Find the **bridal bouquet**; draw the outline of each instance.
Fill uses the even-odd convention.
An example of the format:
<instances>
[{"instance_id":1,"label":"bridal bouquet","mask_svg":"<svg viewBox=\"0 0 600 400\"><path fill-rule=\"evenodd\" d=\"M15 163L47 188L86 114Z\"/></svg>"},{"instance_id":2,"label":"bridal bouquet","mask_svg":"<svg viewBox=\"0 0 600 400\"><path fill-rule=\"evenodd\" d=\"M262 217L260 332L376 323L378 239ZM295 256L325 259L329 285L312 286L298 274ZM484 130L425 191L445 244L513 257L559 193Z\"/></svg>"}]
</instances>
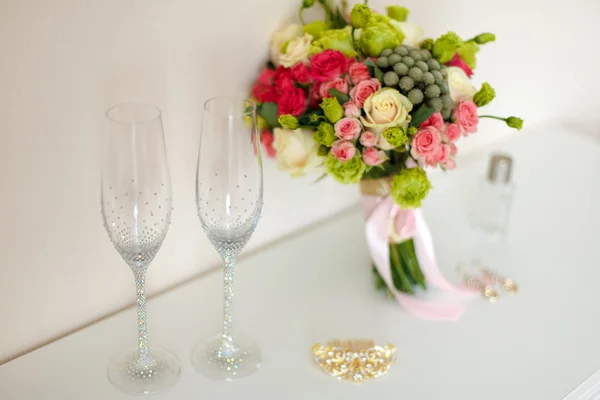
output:
<instances>
[{"instance_id":1,"label":"bridal bouquet","mask_svg":"<svg viewBox=\"0 0 600 400\"><path fill-rule=\"evenodd\" d=\"M480 46L496 39L492 33L484 33L466 40L451 31L438 38L427 38L419 26L407 20L408 10L397 6L386 7L386 15L378 13L364 4L356 4L349 13L346 2L334 7L326 0L316 2L324 10L325 18L308 23L302 20L303 10L315 6L314 0L304 0L300 10L301 24L292 24L273 34L270 44L270 59L252 87L252 97L256 103L262 142L268 155L276 159L278 167L296 177L316 173L345 184L361 184L367 221L367 237L379 284L398 297L413 294L418 287L425 289L429 278L436 275L435 261L426 230L418 210L431 188L426 168L455 169L459 140L475 133L480 118L494 118L504 121L509 127L521 129L523 121L516 117L503 118L481 115L480 110L494 99L496 93L490 84L484 82L478 89L471 80Z\"/></svg>"}]
</instances>

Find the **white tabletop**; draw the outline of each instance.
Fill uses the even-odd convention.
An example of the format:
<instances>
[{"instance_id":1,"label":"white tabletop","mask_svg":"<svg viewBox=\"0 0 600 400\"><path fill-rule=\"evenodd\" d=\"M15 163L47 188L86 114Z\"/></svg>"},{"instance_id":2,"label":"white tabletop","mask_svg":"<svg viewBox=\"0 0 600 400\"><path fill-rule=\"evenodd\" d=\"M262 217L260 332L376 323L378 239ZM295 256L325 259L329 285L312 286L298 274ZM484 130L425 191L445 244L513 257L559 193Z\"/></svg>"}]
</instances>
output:
<instances>
[{"instance_id":1,"label":"white tabletop","mask_svg":"<svg viewBox=\"0 0 600 400\"><path fill-rule=\"evenodd\" d=\"M148 307L150 341L173 350L182 360L182 378L176 386L152 397L158 399L258 398L263 399L421 399L502 400L511 399L544 400L561 399L600 367L599 321L597 291L600 275L598 260L600 177L600 144L588 139L559 133L541 132L498 146L514 154L516 191L505 255L506 264L496 267L518 281L522 293L491 305L476 297L465 315L457 322L425 321L412 316L374 290L361 213L358 207L295 237L273 245L240 261L237 271L234 324L260 342L264 362L258 374L232 383L212 382L197 374L190 364L190 352L199 337L215 333L221 325L221 274L213 273L151 300ZM110 385L105 372L112 355L135 343L135 313L132 308L6 364L0 366L0 398L10 400L130 399ZM464 229L465 211L478 175L482 175L487 158L485 153L464 160L452 174L432 173L434 188L424 208L435 238L438 259L447 276L458 280L454 267L468 239ZM378 343L395 343L399 360L386 377L359 385L330 378L311 363L310 347L333 338L372 338Z\"/></svg>"}]
</instances>

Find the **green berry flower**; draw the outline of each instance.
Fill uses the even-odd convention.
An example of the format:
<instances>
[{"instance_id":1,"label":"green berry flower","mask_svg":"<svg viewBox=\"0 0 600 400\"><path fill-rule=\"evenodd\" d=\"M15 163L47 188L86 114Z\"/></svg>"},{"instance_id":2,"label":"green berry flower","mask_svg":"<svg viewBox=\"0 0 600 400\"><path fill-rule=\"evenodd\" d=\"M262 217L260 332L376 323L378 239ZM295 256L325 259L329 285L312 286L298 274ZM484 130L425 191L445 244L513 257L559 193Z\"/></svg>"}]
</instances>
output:
<instances>
[{"instance_id":1,"label":"green berry flower","mask_svg":"<svg viewBox=\"0 0 600 400\"><path fill-rule=\"evenodd\" d=\"M443 108L450 109L452 109L454 105L453 101L450 96L446 94L447 95L442 95L441 98L443 104Z\"/></svg>"},{"instance_id":2,"label":"green berry flower","mask_svg":"<svg viewBox=\"0 0 600 400\"><path fill-rule=\"evenodd\" d=\"M390 18L400 22L405 22L407 19L409 12L408 8L397 6L388 6L387 8L386 6L387 16L390 17Z\"/></svg>"},{"instance_id":3,"label":"green berry flower","mask_svg":"<svg viewBox=\"0 0 600 400\"><path fill-rule=\"evenodd\" d=\"M416 61L421 61L422 59L421 52L415 49L409 52L409 56L415 60Z\"/></svg>"},{"instance_id":4,"label":"green berry flower","mask_svg":"<svg viewBox=\"0 0 600 400\"><path fill-rule=\"evenodd\" d=\"M408 138L412 137L417 134L418 130L418 128L414 126L409 126L408 130L407 131L407 135L410 137Z\"/></svg>"},{"instance_id":5,"label":"green berry flower","mask_svg":"<svg viewBox=\"0 0 600 400\"><path fill-rule=\"evenodd\" d=\"M403 57L398 54L393 54L388 57L388 61L389 65L394 65L401 62L402 58Z\"/></svg>"},{"instance_id":6,"label":"green berry flower","mask_svg":"<svg viewBox=\"0 0 600 400\"><path fill-rule=\"evenodd\" d=\"M423 77L423 81L428 85L431 85L435 83L435 79L434 75L430 72L425 72Z\"/></svg>"},{"instance_id":7,"label":"green berry flower","mask_svg":"<svg viewBox=\"0 0 600 400\"><path fill-rule=\"evenodd\" d=\"M413 105L419 104L423 101L424 97L424 96L423 92L419 89L415 89L417 88L411 90L408 94L408 98Z\"/></svg>"},{"instance_id":8,"label":"green berry flower","mask_svg":"<svg viewBox=\"0 0 600 400\"><path fill-rule=\"evenodd\" d=\"M452 32L448 32L436 40L433 47L432 51L432 55L441 63L445 63L451 60L456 52L463 47L463 41L456 33Z\"/></svg>"},{"instance_id":9,"label":"green berry flower","mask_svg":"<svg viewBox=\"0 0 600 400\"><path fill-rule=\"evenodd\" d=\"M414 67L415 61L414 59L409 56L406 56L402 57L402 62L407 65L407 67L411 68Z\"/></svg>"},{"instance_id":10,"label":"green berry flower","mask_svg":"<svg viewBox=\"0 0 600 400\"><path fill-rule=\"evenodd\" d=\"M361 4L356 4L353 8L351 12L350 19L351 25L355 28L360 29L366 26L370 20L371 14L371 9L367 5Z\"/></svg>"},{"instance_id":11,"label":"green berry flower","mask_svg":"<svg viewBox=\"0 0 600 400\"><path fill-rule=\"evenodd\" d=\"M438 85L443 83L444 82L444 78L442 74L439 70L433 70L431 72L435 80L435 83L438 84Z\"/></svg>"},{"instance_id":12,"label":"green berry flower","mask_svg":"<svg viewBox=\"0 0 600 400\"><path fill-rule=\"evenodd\" d=\"M380 56L376 61L376 65L381 68L388 68L389 66L389 64L388 57L384 56Z\"/></svg>"},{"instance_id":13,"label":"green berry flower","mask_svg":"<svg viewBox=\"0 0 600 400\"><path fill-rule=\"evenodd\" d=\"M427 63L423 61L417 61L415 64L415 66L424 72L428 72L429 70Z\"/></svg>"},{"instance_id":14,"label":"green berry flower","mask_svg":"<svg viewBox=\"0 0 600 400\"><path fill-rule=\"evenodd\" d=\"M330 122L335 123L338 121L344 116L344 112L343 108L335 97L331 97L329 98L325 98L321 101L320 106L324 112L325 116Z\"/></svg>"},{"instance_id":15,"label":"green berry flower","mask_svg":"<svg viewBox=\"0 0 600 400\"><path fill-rule=\"evenodd\" d=\"M389 144L395 148L402 146L408 142L407 129L403 126L398 126L396 127L392 127L388 128L383 132L383 136Z\"/></svg>"},{"instance_id":16,"label":"green berry flower","mask_svg":"<svg viewBox=\"0 0 600 400\"><path fill-rule=\"evenodd\" d=\"M325 122L321 122L317 128L313 133L313 140L314 142L324 146L330 147L338 139L335 135L335 130L333 125L329 123Z\"/></svg>"},{"instance_id":17,"label":"green berry flower","mask_svg":"<svg viewBox=\"0 0 600 400\"><path fill-rule=\"evenodd\" d=\"M474 96L473 100L478 107L484 106L490 103L495 97L495 91L488 82L483 83L481 88Z\"/></svg>"},{"instance_id":18,"label":"green berry flower","mask_svg":"<svg viewBox=\"0 0 600 400\"><path fill-rule=\"evenodd\" d=\"M346 184L359 183L366 169L366 165L363 161L361 157L356 156L345 162L341 162L330 153L325 160L325 169L338 182Z\"/></svg>"},{"instance_id":19,"label":"green berry flower","mask_svg":"<svg viewBox=\"0 0 600 400\"><path fill-rule=\"evenodd\" d=\"M434 85L430 85L425 88L425 95L429 98L436 98L440 96L440 89L438 86Z\"/></svg>"},{"instance_id":20,"label":"green berry flower","mask_svg":"<svg viewBox=\"0 0 600 400\"><path fill-rule=\"evenodd\" d=\"M405 169L393 177L391 188L391 195L395 203L404 209L411 208L417 208L421 207L422 200L426 197L432 187L424 170L418 167L409 169Z\"/></svg>"},{"instance_id":21,"label":"green berry flower","mask_svg":"<svg viewBox=\"0 0 600 400\"><path fill-rule=\"evenodd\" d=\"M403 46L398 46L398 47L394 49L394 53L395 53L402 56L408 56L409 54L409 50L407 47Z\"/></svg>"},{"instance_id":22,"label":"green berry flower","mask_svg":"<svg viewBox=\"0 0 600 400\"><path fill-rule=\"evenodd\" d=\"M287 128L293 130L297 129L299 127L299 123L297 119L297 118L292 115L288 114L284 115L281 115L278 119L279 124L285 128Z\"/></svg>"},{"instance_id":23,"label":"green berry flower","mask_svg":"<svg viewBox=\"0 0 600 400\"><path fill-rule=\"evenodd\" d=\"M386 86L391 87L397 85L399 81L399 77L397 73L393 71L389 71L385 73L383 77L383 81Z\"/></svg>"},{"instance_id":24,"label":"green berry flower","mask_svg":"<svg viewBox=\"0 0 600 400\"><path fill-rule=\"evenodd\" d=\"M393 66L394 72L401 76L407 75L409 69L405 64L401 63L398 63Z\"/></svg>"},{"instance_id":25,"label":"green berry flower","mask_svg":"<svg viewBox=\"0 0 600 400\"><path fill-rule=\"evenodd\" d=\"M384 49L380 54L379 56L382 57L388 57L393 53L392 49Z\"/></svg>"},{"instance_id":26,"label":"green berry flower","mask_svg":"<svg viewBox=\"0 0 600 400\"><path fill-rule=\"evenodd\" d=\"M432 59L427 60L427 65L430 71L438 71L438 73L440 69L440 65L438 61L432 58ZM440 74L441 76L441 73Z\"/></svg>"},{"instance_id":27,"label":"green berry flower","mask_svg":"<svg viewBox=\"0 0 600 400\"><path fill-rule=\"evenodd\" d=\"M408 76L404 76L400 81L399 85L402 90L406 92L410 91L414 86L415 84L413 80L413 79Z\"/></svg>"},{"instance_id":28,"label":"green berry flower","mask_svg":"<svg viewBox=\"0 0 600 400\"><path fill-rule=\"evenodd\" d=\"M409 71L408 76L414 80L415 82L419 82L423 80L423 71L417 67L412 67Z\"/></svg>"},{"instance_id":29,"label":"green berry flower","mask_svg":"<svg viewBox=\"0 0 600 400\"><path fill-rule=\"evenodd\" d=\"M428 105L429 107L434 109L436 113L437 112L441 112L443 108L443 104L441 99L438 97L434 97L436 98L430 98L429 102L428 100Z\"/></svg>"}]
</instances>

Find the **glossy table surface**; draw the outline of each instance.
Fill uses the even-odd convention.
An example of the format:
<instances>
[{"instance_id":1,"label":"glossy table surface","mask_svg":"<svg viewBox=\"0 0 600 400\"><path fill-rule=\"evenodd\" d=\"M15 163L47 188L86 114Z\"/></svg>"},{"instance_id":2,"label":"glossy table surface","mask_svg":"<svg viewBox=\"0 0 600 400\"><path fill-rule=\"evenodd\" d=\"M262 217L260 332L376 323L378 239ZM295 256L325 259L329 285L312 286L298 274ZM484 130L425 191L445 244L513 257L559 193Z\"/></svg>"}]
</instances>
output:
<instances>
[{"instance_id":1,"label":"glossy table surface","mask_svg":"<svg viewBox=\"0 0 600 400\"><path fill-rule=\"evenodd\" d=\"M374 289L360 210L357 206L295 236L276 243L240 261L236 272L235 327L256 338L261 346L264 361L259 373L242 380L224 383L209 380L197 374L190 363L191 350L200 337L216 333L221 325L222 282L219 270L150 300L148 307L150 340L174 351L182 361L181 379L175 387L151 397L158 400L203 398L310 399L423 399L500 400L513 399L542 400L561 399L600 367L599 319L597 294L600 277L599 250L600 144L590 139L557 133L540 132L497 146L515 157L514 181L517 185L502 265L492 266L519 281L521 293L490 305L477 296L464 316L457 322L437 322L414 318ZM10 362L0 366L0 398L9 400L128 399L108 382L105 369L114 354L135 343L135 310L129 309ZM454 269L458 260L466 255L479 256L469 245L470 238L465 222L469 202L477 199L475 190L478 177L484 173L488 155L484 151L460 161L459 168L451 173L431 173L434 188L423 209L434 235L439 264L449 278L460 279ZM313 344L333 338L372 338L378 343L395 343L399 360L386 377L359 384L336 381L314 366L309 352Z\"/></svg>"}]
</instances>

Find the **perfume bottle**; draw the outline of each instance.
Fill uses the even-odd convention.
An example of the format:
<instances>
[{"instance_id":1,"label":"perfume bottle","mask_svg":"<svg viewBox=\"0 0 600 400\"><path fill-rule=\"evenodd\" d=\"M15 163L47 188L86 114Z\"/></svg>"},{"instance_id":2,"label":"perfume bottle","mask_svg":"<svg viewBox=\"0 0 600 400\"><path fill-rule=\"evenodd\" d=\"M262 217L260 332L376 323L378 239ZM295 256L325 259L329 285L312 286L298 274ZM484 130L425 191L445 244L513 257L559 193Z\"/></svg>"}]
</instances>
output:
<instances>
[{"instance_id":1,"label":"perfume bottle","mask_svg":"<svg viewBox=\"0 0 600 400\"><path fill-rule=\"evenodd\" d=\"M498 153L493 153L490 159L487 175L480 181L480 185L474 209L475 213L473 222L476 229L480 231L489 239L493 241L504 241L508 223L510 210L514 192L516 187L511 181L513 165L513 160L508 154Z\"/></svg>"}]
</instances>

